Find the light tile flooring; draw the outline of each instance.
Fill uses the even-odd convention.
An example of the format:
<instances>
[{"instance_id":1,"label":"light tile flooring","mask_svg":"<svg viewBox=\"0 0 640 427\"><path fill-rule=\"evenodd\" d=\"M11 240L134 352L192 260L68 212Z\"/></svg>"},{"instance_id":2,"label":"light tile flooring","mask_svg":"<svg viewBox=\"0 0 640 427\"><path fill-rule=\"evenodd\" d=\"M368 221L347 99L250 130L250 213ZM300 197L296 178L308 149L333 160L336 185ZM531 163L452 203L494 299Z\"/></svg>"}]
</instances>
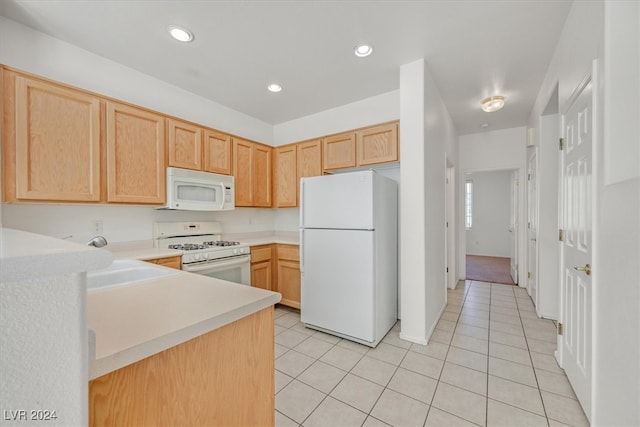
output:
<instances>
[{"instance_id":1,"label":"light tile flooring","mask_svg":"<svg viewBox=\"0 0 640 427\"><path fill-rule=\"evenodd\" d=\"M538 426L589 425L562 369L558 367L553 356L556 345L556 331L554 322L537 318L530 298L524 289L513 286L467 281L448 291L448 304L428 345L423 346L398 339L400 326L396 325L375 349L305 328L300 322L299 313L283 308L276 308L275 339L276 426L319 426L326 427L349 426Z\"/></svg>"}]
</instances>

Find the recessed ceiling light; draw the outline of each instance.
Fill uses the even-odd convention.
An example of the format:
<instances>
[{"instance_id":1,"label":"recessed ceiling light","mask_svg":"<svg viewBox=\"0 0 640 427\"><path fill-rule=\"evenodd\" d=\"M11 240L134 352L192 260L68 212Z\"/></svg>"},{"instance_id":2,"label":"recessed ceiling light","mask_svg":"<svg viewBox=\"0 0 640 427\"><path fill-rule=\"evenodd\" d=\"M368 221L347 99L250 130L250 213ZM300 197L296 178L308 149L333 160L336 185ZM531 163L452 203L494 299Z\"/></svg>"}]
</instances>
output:
<instances>
[{"instance_id":1,"label":"recessed ceiling light","mask_svg":"<svg viewBox=\"0 0 640 427\"><path fill-rule=\"evenodd\" d=\"M369 56L372 52L373 50L372 46L365 44L361 44L363 45L358 45L354 48L354 52L357 57L365 57Z\"/></svg>"},{"instance_id":2,"label":"recessed ceiling light","mask_svg":"<svg viewBox=\"0 0 640 427\"><path fill-rule=\"evenodd\" d=\"M480 126L481 128L485 128L489 127L489 124L487 123L484 123L480 124Z\"/></svg>"},{"instance_id":3,"label":"recessed ceiling light","mask_svg":"<svg viewBox=\"0 0 640 427\"><path fill-rule=\"evenodd\" d=\"M170 33L173 38L179 41L184 42L191 42L194 38L193 34L188 30L184 28L177 26L172 26L168 27Z\"/></svg>"},{"instance_id":4,"label":"recessed ceiling light","mask_svg":"<svg viewBox=\"0 0 640 427\"><path fill-rule=\"evenodd\" d=\"M503 96L493 96L486 98L481 102L482 106L482 110L486 112L494 112L499 110L504 107L505 99Z\"/></svg>"},{"instance_id":5,"label":"recessed ceiling light","mask_svg":"<svg viewBox=\"0 0 640 427\"><path fill-rule=\"evenodd\" d=\"M273 83L269 85L268 84L267 89L270 91L276 93L282 91L282 87L279 84Z\"/></svg>"}]
</instances>

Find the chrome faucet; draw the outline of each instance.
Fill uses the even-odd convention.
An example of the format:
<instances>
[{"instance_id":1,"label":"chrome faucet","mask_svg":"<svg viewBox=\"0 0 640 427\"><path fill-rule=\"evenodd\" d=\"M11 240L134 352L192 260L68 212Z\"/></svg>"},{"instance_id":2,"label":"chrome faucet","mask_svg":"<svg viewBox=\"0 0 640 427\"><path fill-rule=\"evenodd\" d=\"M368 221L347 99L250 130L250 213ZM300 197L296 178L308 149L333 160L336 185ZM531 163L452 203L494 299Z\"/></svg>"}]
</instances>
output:
<instances>
[{"instance_id":1,"label":"chrome faucet","mask_svg":"<svg viewBox=\"0 0 640 427\"><path fill-rule=\"evenodd\" d=\"M106 246L108 242L107 241L105 237L97 235L99 236L95 236L88 241L87 245L99 248Z\"/></svg>"}]
</instances>

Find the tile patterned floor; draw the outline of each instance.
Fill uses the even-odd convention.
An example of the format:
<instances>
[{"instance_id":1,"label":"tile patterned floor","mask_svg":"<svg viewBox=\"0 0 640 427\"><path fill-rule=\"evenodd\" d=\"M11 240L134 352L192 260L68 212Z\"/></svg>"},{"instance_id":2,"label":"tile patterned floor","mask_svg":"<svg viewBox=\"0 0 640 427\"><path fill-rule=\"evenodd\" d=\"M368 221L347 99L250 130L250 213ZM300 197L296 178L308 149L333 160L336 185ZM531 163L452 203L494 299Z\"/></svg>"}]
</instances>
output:
<instances>
[{"instance_id":1,"label":"tile patterned floor","mask_svg":"<svg viewBox=\"0 0 640 427\"><path fill-rule=\"evenodd\" d=\"M468 281L448 291L448 304L428 345L423 346L398 339L400 324L396 325L375 349L305 328L297 312L280 307L276 309L275 340L276 426L332 426L529 426L585 426L588 422L562 369L558 367L553 356L556 345L556 333L553 321L538 319L531 300L524 289L512 286Z\"/></svg>"}]
</instances>

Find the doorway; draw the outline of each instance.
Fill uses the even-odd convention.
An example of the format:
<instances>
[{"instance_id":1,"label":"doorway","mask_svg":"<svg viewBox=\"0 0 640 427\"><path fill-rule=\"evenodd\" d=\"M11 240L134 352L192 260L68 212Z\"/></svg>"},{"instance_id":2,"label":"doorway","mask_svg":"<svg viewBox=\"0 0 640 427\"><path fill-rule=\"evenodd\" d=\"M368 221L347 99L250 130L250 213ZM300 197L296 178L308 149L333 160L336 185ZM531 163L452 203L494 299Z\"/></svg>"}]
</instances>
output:
<instances>
[{"instance_id":1,"label":"doorway","mask_svg":"<svg viewBox=\"0 0 640 427\"><path fill-rule=\"evenodd\" d=\"M464 193L464 210L466 253L466 262L465 277L469 280L483 281L497 283L518 284L518 198L518 170L514 169L472 172L465 174Z\"/></svg>"}]
</instances>

